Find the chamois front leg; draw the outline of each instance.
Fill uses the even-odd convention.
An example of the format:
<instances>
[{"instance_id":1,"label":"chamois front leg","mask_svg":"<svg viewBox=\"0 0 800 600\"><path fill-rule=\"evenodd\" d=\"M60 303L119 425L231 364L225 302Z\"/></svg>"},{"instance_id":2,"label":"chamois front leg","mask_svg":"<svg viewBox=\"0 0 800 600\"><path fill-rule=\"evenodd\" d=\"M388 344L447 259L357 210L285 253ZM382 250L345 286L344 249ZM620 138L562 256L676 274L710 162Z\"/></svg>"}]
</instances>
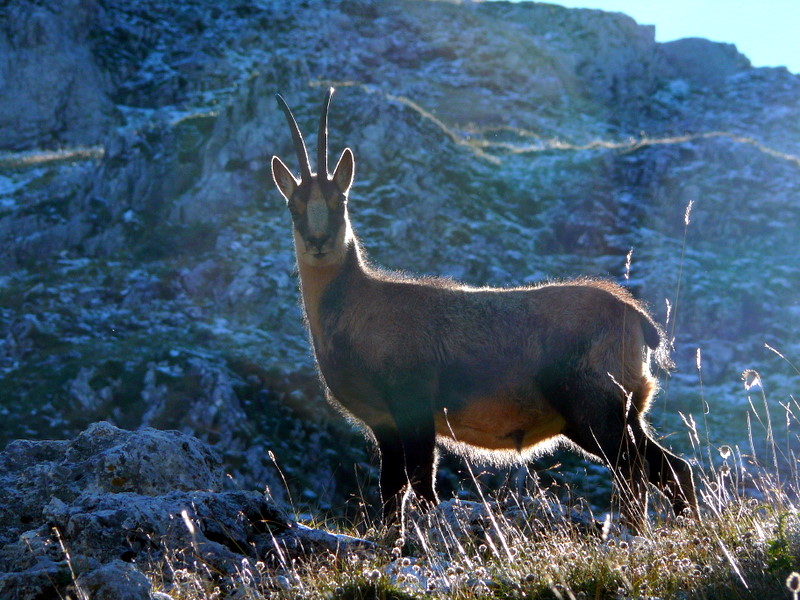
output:
<instances>
[{"instance_id":1,"label":"chamois front leg","mask_svg":"<svg viewBox=\"0 0 800 600\"><path fill-rule=\"evenodd\" d=\"M435 478L437 458L437 453L435 445L435 428L432 414L413 414L406 411L395 417L403 447L403 454L405 461L405 473L411 488L418 498L427 502L432 505L438 504L438 499L435 489Z\"/></svg>"},{"instance_id":2,"label":"chamois front leg","mask_svg":"<svg viewBox=\"0 0 800 600\"><path fill-rule=\"evenodd\" d=\"M387 525L400 520L402 505L403 491L408 481L405 471L405 461L402 442L396 428L387 426L372 430L377 442L380 461L380 492L383 517Z\"/></svg>"},{"instance_id":3,"label":"chamois front leg","mask_svg":"<svg viewBox=\"0 0 800 600\"><path fill-rule=\"evenodd\" d=\"M413 377L406 377L401 380L395 378L386 399L395 428L386 424L373 430L381 457L381 468L380 483L384 517L388 524L398 519L402 523L403 503L406 489L410 488L418 498L432 505L438 503L435 487L435 475L437 456L435 444L435 427L429 394L425 393L424 380Z\"/></svg>"},{"instance_id":4,"label":"chamois front leg","mask_svg":"<svg viewBox=\"0 0 800 600\"><path fill-rule=\"evenodd\" d=\"M691 466L687 461L673 454L658 444L650 435L645 432L645 439L646 447L644 452L648 462L650 482L660 488L671 502L676 515L681 515L688 510L694 518L699 519L700 515L697 502Z\"/></svg>"},{"instance_id":5,"label":"chamois front leg","mask_svg":"<svg viewBox=\"0 0 800 600\"><path fill-rule=\"evenodd\" d=\"M439 502L435 489L435 475L437 458L435 425L432 407L431 377L423 371L419 370L414 372L397 375L393 378L388 398L389 409L395 422L402 445L407 482L418 498L434 505Z\"/></svg>"},{"instance_id":6,"label":"chamois front leg","mask_svg":"<svg viewBox=\"0 0 800 600\"><path fill-rule=\"evenodd\" d=\"M377 428L373 432L376 439L381 460L380 471L380 490L383 509L383 517L387 525L403 523L403 501L408 487L421 499L432 504L438 503L435 487L435 468L436 460L435 435L432 418L429 425L400 415L398 428L387 427Z\"/></svg>"}]
</instances>

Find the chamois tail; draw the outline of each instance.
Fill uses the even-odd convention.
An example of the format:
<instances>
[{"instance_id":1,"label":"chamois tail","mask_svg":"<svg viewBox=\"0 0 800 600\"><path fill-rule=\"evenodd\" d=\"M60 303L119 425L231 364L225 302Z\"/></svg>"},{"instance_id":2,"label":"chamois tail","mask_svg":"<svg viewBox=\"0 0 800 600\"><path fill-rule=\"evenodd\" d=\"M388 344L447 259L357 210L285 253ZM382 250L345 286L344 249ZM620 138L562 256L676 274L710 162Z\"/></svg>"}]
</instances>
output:
<instances>
[{"instance_id":1,"label":"chamois tail","mask_svg":"<svg viewBox=\"0 0 800 600\"><path fill-rule=\"evenodd\" d=\"M645 342L649 348L653 350L656 363L659 367L665 370L670 370L674 368L674 364L670 357L669 348L669 343L666 334L662 328L657 324L646 314L641 314L642 329Z\"/></svg>"}]
</instances>

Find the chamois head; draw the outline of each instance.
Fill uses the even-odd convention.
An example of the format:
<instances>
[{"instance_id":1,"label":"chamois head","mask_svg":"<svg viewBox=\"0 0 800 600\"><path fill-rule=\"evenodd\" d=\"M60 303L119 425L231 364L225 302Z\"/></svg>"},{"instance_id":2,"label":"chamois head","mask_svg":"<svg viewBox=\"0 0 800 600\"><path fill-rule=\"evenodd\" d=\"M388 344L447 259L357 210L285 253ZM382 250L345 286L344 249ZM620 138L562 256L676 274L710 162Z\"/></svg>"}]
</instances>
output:
<instances>
[{"instance_id":1,"label":"chamois head","mask_svg":"<svg viewBox=\"0 0 800 600\"><path fill-rule=\"evenodd\" d=\"M280 95L276 95L280 107L285 114L290 127L302 177L298 180L279 157L272 156L272 174L277 187L286 200L293 220L295 241L298 258L311 265L322 266L335 262L341 257L348 232L346 212L347 195L353 181L354 159L352 151L348 148L343 151L332 175L328 174L327 157L327 121L328 109L334 89L329 88L322 107L317 144L317 159L318 173L312 173L303 137L289 107Z\"/></svg>"}]
</instances>

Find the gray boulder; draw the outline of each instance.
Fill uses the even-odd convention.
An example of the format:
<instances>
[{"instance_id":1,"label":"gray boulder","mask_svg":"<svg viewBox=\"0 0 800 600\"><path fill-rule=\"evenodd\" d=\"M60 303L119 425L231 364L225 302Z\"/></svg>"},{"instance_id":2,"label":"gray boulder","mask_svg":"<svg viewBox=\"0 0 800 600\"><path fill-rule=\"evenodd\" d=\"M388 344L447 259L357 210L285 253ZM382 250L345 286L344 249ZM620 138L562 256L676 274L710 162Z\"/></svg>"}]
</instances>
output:
<instances>
[{"instance_id":1,"label":"gray boulder","mask_svg":"<svg viewBox=\"0 0 800 600\"><path fill-rule=\"evenodd\" d=\"M130 564L122 561L114 561L79 577L76 581L76 587L93 600L148 600L151 596L151 584L147 577Z\"/></svg>"},{"instance_id":2,"label":"gray boulder","mask_svg":"<svg viewBox=\"0 0 800 600\"><path fill-rule=\"evenodd\" d=\"M147 496L155 496L171 492L201 490L220 491L223 484L219 458L202 442L178 432L147 429L134 433L121 430L105 422L93 424L71 441L40 441L18 440L10 443L0 455L0 481L5 492L0 500L0 546L42 519L42 508L54 502L73 503L78 497L129 492Z\"/></svg>"},{"instance_id":3,"label":"gray boulder","mask_svg":"<svg viewBox=\"0 0 800 600\"><path fill-rule=\"evenodd\" d=\"M70 592L95 599L142 599L153 596L148 573L162 573L160 585L169 587L167 563L176 568L181 566L204 567L220 579L237 576L244 561L260 561L276 567L281 560L324 551L335 552L364 547L365 542L304 527L290 520L273 502L257 491L222 491L223 475L218 457L203 443L181 432L146 429L134 432L124 431L106 423L94 423L72 441L13 441L0 456L0 526L0 597L23 599L63 596Z\"/></svg>"}]
</instances>

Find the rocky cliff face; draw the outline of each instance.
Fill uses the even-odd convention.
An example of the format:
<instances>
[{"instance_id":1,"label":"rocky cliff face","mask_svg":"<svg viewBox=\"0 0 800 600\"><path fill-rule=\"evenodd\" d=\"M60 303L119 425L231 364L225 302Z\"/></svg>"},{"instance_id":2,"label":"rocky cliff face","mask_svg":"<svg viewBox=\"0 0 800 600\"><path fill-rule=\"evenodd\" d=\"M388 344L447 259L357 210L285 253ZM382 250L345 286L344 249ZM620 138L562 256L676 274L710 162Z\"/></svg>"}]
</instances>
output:
<instances>
[{"instance_id":1,"label":"rocky cliff face","mask_svg":"<svg viewBox=\"0 0 800 600\"><path fill-rule=\"evenodd\" d=\"M378 2L373 0L240 2L80 1L51 5L17 0L0 7L0 213L0 440L71 436L92 421L107 419L126 427L180 428L213 443L233 475L258 487L279 481L270 448L284 467L296 500L314 506L340 506L356 486L353 463L366 463L364 444L323 404L301 322L288 216L270 180L267 162L272 153L291 158L290 138L273 98L276 91L288 98L304 130L313 132L324 87L337 85L330 121L332 153L352 146L358 165L350 209L356 228L375 261L390 268L449 275L472 283L502 285L587 274L621 279L652 306L673 335L678 366L653 415L664 431L683 431L677 412L702 412L695 358L700 349L712 442L745 439L746 396L738 381L743 368L758 369L779 400L797 388L790 368L763 343L796 359L800 329L796 224L800 218L800 78L782 69L754 69L733 47L696 39L658 45L651 30L623 15L529 3ZM301 458L312 454L319 457L310 467Z\"/></svg>"}]
</instances>

